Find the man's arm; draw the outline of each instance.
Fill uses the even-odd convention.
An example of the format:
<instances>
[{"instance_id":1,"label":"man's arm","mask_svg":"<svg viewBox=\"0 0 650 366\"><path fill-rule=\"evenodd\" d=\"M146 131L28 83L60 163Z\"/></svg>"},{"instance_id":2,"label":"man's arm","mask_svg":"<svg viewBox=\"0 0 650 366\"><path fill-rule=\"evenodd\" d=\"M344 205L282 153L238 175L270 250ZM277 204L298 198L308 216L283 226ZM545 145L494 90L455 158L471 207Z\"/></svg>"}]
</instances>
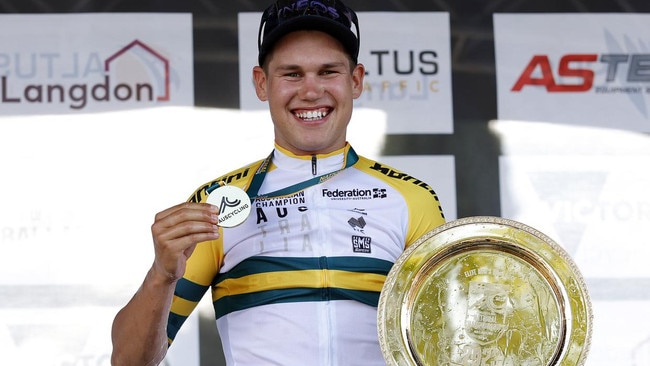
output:
<instances>
[{"instance_id":1,"label":"man's arm","mask_svg":"<svg viewBox=\"0 0 650 366\"><path fill-rule=\"evenodd\" d=\"M168 344L166 330L168 317L176 283L184 274L187 260L194 250L197 243L218 238L217 207L208 204L184 203L168 209L157 214L152 229L155 252L155 259L141 286L126 306L119 311L115 318L112 329L113 351L111 361L113 366L142 365L157 365L162 361L166 353Z\"/></svg>"},{"instance_id":2,"label":"man's arm","mask_svg":"<svg viewBox=\"0 0 650 366\"><path fill-rule=\"evenodd\" d=\"M113 350L111 364L116 365L144 365L148 366L158 365L165 356L168 344L166 332L167 320L174 290L175 282L170 281L156 272L155 266L151 267L145 278L144 282L126 306L120 310L115 318L112 330Z\"/></svg>"}]
</instances>

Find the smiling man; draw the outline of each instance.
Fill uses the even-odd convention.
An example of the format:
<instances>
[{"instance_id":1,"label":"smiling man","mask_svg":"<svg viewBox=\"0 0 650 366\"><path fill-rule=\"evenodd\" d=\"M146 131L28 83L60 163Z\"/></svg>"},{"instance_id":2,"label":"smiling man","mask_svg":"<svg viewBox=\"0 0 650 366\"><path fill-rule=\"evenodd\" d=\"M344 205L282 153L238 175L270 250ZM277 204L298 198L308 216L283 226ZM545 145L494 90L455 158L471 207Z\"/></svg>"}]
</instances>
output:
<instances>
[{"instance_id":1,"label":"smiling man","mask_svg":"<svg viewBox=\"0 0 650 366\"><path fill-rule=\"evenodd\" d=\"M259 33L259 65L252 70L258 98L268 103L274 127L275 147L269 156L204 184L185 202L158 213L152 226L155 259L139 290L115 318L113 329L113 365L154 365L161 362L183 323L206 292L211 291L217 326L228 365L384 365L377 334L376 313L380 291L392 264L410 243L445 222L441 207L432 188L412 176L358 155L347 141L346 132L352 115L353 101L361 95L365 69L358 61L359 31L356 13L339 1L278 1L263 12ZM207 203L224 185L241 188L243 196L222 198L221 208L250 199L251 214L235 227L219 221L219 206Z\"/></svg>"}]
</instances>

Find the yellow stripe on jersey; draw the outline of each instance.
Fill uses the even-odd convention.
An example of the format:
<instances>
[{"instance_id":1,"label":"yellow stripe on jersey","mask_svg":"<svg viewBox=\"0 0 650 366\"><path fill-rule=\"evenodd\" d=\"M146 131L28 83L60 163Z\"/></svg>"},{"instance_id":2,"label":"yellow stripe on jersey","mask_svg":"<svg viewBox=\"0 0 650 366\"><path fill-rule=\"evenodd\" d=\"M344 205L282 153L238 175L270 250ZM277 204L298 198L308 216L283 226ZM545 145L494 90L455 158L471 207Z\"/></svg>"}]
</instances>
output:
<instances>
[{"instance_id":1,"label":"yellow stripe on jersey","mask_svg":"<svg viewBox=\"0 0 650 366\"><path fill-rule=\"evenodd\" d=\"M380 292L386 276L380 274L351 272L338 270L302 270L300 271L283 271L260 273L237 278L230 278L220 282L215 288L213 292L213 300L218 300L225 296L238 295L247 293L282 289L297 288L337 288L355 290Z\"/></svg>"},{"instance_id":2,"label":"yellow stripe on jersey","mask_svg":"<svg viewBox=\"0 0 650 366\"><path fill-rule=\"evenodd\" d=\"M190 315L193 310L196 308L197 302L184 299L174 295L172 303L175 314L186 317Z\"/></svg>"}]
</instances>

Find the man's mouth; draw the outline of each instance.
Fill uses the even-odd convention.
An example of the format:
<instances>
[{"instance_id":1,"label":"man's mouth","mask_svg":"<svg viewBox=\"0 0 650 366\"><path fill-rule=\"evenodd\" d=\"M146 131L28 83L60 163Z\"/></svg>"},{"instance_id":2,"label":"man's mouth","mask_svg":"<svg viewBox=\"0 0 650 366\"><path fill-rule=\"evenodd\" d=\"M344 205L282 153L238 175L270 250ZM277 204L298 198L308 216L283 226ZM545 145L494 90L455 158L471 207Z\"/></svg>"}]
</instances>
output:
<instances>
[{"instance_id":1,"label":"man's mouth","mask_svg":"<svg viewBox=\"0 0 650 366\"><path fill-rule=\"evenodd\" d=\"M305 111L294 111L294 115L301 120L309 122L310 121L315 121L320 120L327 116L329 114L330 110L325 108L322 109Z\"/></svg>"}]
</instances>

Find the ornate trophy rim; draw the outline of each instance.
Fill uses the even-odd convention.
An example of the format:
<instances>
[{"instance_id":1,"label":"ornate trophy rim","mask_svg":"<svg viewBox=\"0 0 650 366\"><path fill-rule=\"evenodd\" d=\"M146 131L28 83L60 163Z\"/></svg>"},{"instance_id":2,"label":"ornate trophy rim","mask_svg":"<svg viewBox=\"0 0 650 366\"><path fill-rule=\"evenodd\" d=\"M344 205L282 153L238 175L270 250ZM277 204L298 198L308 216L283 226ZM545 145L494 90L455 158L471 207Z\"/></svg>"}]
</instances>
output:
<instances>
[{"instance_id":1,"label":"ornate trophy rim","mask_svg":"<svg viewBox=\"0 0 650 366\"><path fill-rule=\"evenodd\" d=\"M564 249L546 235L533 228L516 221L493 216L474 216L451 221L425 234L403 252L394 264L385 281L379 299L377 324L380 347L388 366L428 366L443 365L448 361L429 360L422 350L422 333L441 342L438 332L442 332L438 324L432 324L431 328L421 329L412 329L411 323L421 320L423 315L416 309L427 306L434 307L426 301L430 300L427 283L457 258L468 257L488 260L495 258L515 263L534 273L554 300L550 307L557 325L549 352L544 357L545 365L583 365L586 360L591 342L593 313L586 284L577 266ZM443 291L451 291L449 287Z\"/></svg>"}]
</instances>

